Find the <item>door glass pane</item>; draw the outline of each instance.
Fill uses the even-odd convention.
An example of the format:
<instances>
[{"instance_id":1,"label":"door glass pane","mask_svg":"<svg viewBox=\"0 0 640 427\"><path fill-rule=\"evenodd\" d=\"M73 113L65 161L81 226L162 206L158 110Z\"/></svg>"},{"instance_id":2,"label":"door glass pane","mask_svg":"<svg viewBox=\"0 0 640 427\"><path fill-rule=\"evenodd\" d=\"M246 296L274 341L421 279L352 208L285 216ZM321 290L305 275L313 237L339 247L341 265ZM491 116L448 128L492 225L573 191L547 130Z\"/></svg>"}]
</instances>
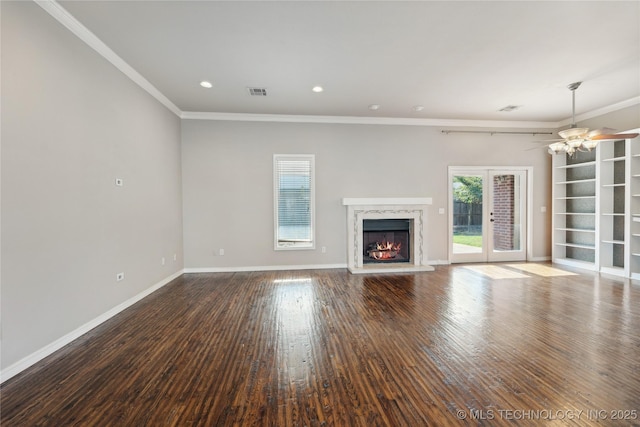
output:
<instances>
[{"instance_id":1,"label":"door glass pane","mask_svg":"<svg viewBox=\"0 0 640 427\"><path fill-rule=\"evenodd\" d=\"M482 228L483 216L483 177L480 175L455 175L452 182L453 188L453 254L478 253L483 253L483 232Z\"/></svg>"},{"instance_id":2,"label":"door glass pane","mask_svg":"<svg viewBox=\"0 0 640 427\"><path fill-rule=\"evenodd\" d=\"M492 205L490 213L490 219L493 230L493 248L494 252L510 251L517 251L521 250L521 231L522 223L521 212L520 175L510 174L492 175Z\"/></svg>"}]
</instances>

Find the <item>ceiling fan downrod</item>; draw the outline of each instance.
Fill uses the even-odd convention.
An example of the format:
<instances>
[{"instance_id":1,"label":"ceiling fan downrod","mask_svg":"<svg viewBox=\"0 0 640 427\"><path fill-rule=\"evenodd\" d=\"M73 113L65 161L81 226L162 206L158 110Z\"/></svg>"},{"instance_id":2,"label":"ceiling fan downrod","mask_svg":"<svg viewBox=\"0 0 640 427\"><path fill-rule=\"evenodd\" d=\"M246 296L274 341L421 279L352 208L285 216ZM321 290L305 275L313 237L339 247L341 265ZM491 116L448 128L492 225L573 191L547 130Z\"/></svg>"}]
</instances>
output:
<instances>
[{"instance_id":1,"label":"ceiling fan downrod","mask_svg":"<svg viewBox=\"0 0 640 427\"><path fill-rule=\"evenodd\" d=\"M575 118L575 90L579 88L582 82L576 82L572 83L567 86L572 92L572 119L571 128L575 128L576 127Z\"/></svg>"}]
</instances>

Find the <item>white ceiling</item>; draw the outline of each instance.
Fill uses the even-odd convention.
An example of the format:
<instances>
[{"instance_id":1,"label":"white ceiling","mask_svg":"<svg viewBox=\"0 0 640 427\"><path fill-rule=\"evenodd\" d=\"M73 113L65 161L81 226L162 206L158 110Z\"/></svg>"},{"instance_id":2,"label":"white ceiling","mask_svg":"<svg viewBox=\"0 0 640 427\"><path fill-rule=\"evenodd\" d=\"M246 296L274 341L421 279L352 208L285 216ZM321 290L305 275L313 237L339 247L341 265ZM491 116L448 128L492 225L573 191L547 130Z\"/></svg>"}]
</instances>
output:
<instances>
[{"instance_id":1,"label":"white ceiling","mask_svg":"<svg viewBox=\"0 0 640 427\"><path fill-rule=\"evenodd\" d=\"M576 93L576 114L640 101L640 1L630 1L493 1L59 1L59 4L147 80L183 112L204 112L506 121L560 122L571 117L571 94L566 85L576 81L584 81ZM266 87L268 97L250 97L246 87ZM201 79L213 82L211 90L199 87ZM514 112L498 111L508 105L522 106ZM325 87L319 95L310 90L315 84ZM380 110L370 111L369 104L380 104ZM421 112L412 111L415 105L425 106Z\"/></svg>"}]
</instances>

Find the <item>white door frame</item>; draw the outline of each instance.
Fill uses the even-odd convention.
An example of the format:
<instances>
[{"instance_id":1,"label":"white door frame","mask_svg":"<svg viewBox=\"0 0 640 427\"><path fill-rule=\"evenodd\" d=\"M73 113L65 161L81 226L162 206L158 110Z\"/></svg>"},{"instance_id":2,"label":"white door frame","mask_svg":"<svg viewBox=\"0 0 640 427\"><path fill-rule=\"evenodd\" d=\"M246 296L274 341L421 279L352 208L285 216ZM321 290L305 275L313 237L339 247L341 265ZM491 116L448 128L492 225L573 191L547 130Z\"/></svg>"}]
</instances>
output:
<instances>
[{"instance_id":1,"label":"white door frame","mask_svg":"<svg viewBox=\"0 0 640 427\"><path fill-rule=\"evenodd\" d=\"M526 199L525 203L526 227L525 259L529 261L532 254L532 228L533 166L449 166L447 185L449 214L448 217L448 262L452 264L453 256L453 190L452 185L453 176L458 175L463 175L484 174L489 175L489 171L502 171L507 172L524 171L526 183ZM470 258L469 262L487 262L487 239L483 239L483 244L482 257L477 257L477 259ZM488 217L488 202L483 205L483 220ZM485 190L489 184L485 182ZM483 227L483 234L485 232Z\"/></svg>"}]
</instances>

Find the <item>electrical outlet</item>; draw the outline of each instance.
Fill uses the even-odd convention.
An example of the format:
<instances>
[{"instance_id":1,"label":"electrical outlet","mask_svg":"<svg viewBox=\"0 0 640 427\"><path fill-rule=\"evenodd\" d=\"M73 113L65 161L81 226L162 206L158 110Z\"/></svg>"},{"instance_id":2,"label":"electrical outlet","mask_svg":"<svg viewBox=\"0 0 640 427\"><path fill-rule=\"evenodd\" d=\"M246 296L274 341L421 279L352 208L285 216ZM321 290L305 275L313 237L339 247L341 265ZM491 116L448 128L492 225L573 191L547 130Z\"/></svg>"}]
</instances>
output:
<instances>
[{"instance_id":1,"label":"electrical outlet","mask_svg":"<svg viewBox=\"0 0 640 427\"><path fill-rule=\"evenodd\" d=\"M326 248L327 247L323 246L321 248L321 253L326 253Z\"/></svg>"},{"instance_id":2,"label":"electrical outlet","mask_svg":"<svg viewBox=\"0 0 640 427\"><path fill-rule=\"evenodd\" d=\"M225 254L225 250L221 248L220 250L219 248L219 254L220 256L224 256Z\"/></svg>"},{"instance_id":3,"label":"electrical outlet","mask_svg":"<svg viewBox=\"0 0 640 427\"><path fill-rule=\"evenodd\" d=\"M162 257L161 260L161 265L165 266L163 265L165 265L165 257Z\"/></svg>"},{"instance_id":4,"label":"electrical outlet","mask_svg":"<svg viewBox=\"0 0 640 427\"><path fill-rule=\"evenodd\" d=\"M116 281L119 281L117 282L124 280L124 272L123 272L116 274Z\"/></svg>"},{"instance_id":5,"label":"electrical outlet","mask_svg":"<svg viewBox=\"0 0 640 427\"><path fill-rule=\"evenodd\" d=\"M173 257L173 261L176 262L177 260L177 254L174 254Z\"/></svg>"}]
</instances>

